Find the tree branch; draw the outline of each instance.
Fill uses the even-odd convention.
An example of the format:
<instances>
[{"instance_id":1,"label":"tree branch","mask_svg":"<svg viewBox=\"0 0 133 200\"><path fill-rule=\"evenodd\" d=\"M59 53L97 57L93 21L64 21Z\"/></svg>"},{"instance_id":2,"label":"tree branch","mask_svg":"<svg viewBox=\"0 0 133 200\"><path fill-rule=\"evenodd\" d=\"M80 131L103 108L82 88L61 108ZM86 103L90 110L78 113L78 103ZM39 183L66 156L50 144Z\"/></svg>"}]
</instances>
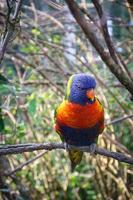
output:
<instances>
[{"instance_id":1,"label":"tree branch","mask_svg":"<svg viewBox=\"0 0 133 200\"><path fill-rule=\"evenodd\" d=\"M122 69L123 67L129 76L131 80L133 80L132 77L132 76L125 63L124 62L124 61L117 52L114 46L110 36L109 33L108 29L106 16L103 10L101 5L98 0L92 0L93 3L96 9L100 19L100 23L102 30L103 35L107 46L110 53L110 55L117 65L118 64Z\"/></svg>"},{"instance_id":2,"label":"tree branch","mask_svg":"<svg viewBox=\"0 0 133 200\"><path fill-rule=\"evenodd\" d=\"M129 115L115 119L110 122L107 122L105 125L107 126L118 123L129 118L132 118L133 116L133 114L131 114Z\"/></svg>"},{"instance_id":3,"label":"tree branch","mask_svg":"<svg viewBox=\"0 0 133 200\"><path fill-rule=\"evenodd\" d=\"M93 24L88 22L85 18L77 3L73 0L65 0L72 14L76 20L79 25L82 29L86 36L89 40L91 43L95 48L99 54L101 58L109 68L110 70L118 79L126 88L131 94L132 96L133 94L133 83L129 77L128 74L127 75L120 66L114 62L114 61L111 57L109 52L105 51L104 47L102 45L97 37L95 33L95 28Z\"/></svg>"},{"instance_id":4,"label":"tree branch","mask_svg":"<svg viewBox=\"0 0 133 200\"><path fill-rule=\"evenodd\" d=\"M20 0L16 1L15 8L12 19L11 17L11 13L13 9L13 5L9 5L14 3L7 0L7 4L8 10L6 24L5 30L3 34L3 38L1 39L0 46L0 65L2 61L5 53L6 52L6 48L9 42L12 38L16 28L19 22L19 15L21 8L22 0Z\"/></svg>"},{"instance_id":5,"label":"tree branch","mask_svg":"<svg viewBox=\"0 0 133 200\"><path fill-rule=\"evenodd\" d=\"M26 166L32 163L41 157L45 155L43 154L45 154L49 151L48 150L46 151L44 153L44 151L40 153L34 157L21 164L11 171L10 171L4 174L7 176L10 176L17 172Z\"/></svg>"},{"instance_id":6,"label":"tree branch","mask_svg":"<svg viewBox=\"0 0 133 200\"><path fill-rule=\"evenodd\" d=\"M66 147L65 146L63 143L40 143L42 144L34 143L29 143L31 144L26 144L8 145L1 145L0 148L0 156L2 155L17 154L25 152L30 152L38 150L47 150L51 151L52 150L61 149L65 150ZM132 157L128 155L128 156L121 153L113 152L110 151L102 148L96 147L95 152L95 154L103 155L104 156L113 158L121 162L126 162L124 163L132 164L133 166L133 159ZM69 145L68 144L68 149L76 149L85 152L90 152L90 147L88 146L80 147Z\"/></svg>"}]
</instances>

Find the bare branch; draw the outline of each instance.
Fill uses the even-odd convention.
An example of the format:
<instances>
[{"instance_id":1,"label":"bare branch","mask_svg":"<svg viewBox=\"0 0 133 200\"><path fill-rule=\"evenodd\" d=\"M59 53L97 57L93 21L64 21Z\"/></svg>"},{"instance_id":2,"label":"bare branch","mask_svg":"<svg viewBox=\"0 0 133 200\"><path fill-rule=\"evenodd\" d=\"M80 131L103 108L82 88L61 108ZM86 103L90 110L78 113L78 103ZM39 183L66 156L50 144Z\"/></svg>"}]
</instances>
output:
<instances>
[{"instance_id":1,"label":"bare branch","mask_svg":"<svg viewBox=\"0 0 133 200\"><path fill-rule=\"evenodd\" d=\"M2 155L17 154L25 152L30 152L38 150L49 150L49 151L57 149L61 149L65 150L66 147L65 146L63 143L42 143L40 144L36 143L26 144L8 145L0 146L0 156ZM124 163L132 164L133 166L133 158L129 156L127 156L121 153L113 152L110 151L102 148L96 147L95 154L103 155L104 156L113 158L121 162L126 162ZM80 147L69 145L68 144L68 149L77 149L84 152L90 152L90 147L88 146Z\"/></svg>"},{"instance_id":2,"label":"bare branch","mask_svg":"<svg viewBox=\"0 0 133 200\"><path fill-rule=\"evenodd\" d=\"M133 114L126 116L115 119L113 121L109 122L108 121L105 125L107 126L120 122L129 118L132 118L133 116Z\"/></svg>"},{"instance_id":3,"label":"bare branch","mask_svg":"<svg viewBox=\"0 0 133 200\"><path fill-rule=\"evenodd\" d=\"M121 67L125 69L125 73L126 71L127 73L131 79L132 81L132 76L126 65L123 60L118 53L117 53L112 41L108 31L107 20L104 12L101 5L98 0L93 0L93 3L96 9L100 19L100 22L104 38L110 53L110 55L116 64L117 64Z\"/></svg>"},{"instance_id":4,"label":"bare branch","mask_svg":"<svg viewBox=\"0 0 133 200\"><path fill-rule=\"evenodd\" d=\"M23 0L20 0L16 1L15 9L13 15L12 19L11 17L12 7L9 2L8 0L7 1L8 12L7 17L5 31L4 30L3 36L0 43L0 65L2 61L5 53L6 52L6 48L10 40L11 39L12 39L14 33L19 21L19 15L21 7L22 1Z\"/></svg>"},{"instance_id":5,"label":"bare branch","mask_svg":"<svg viewBox=\"0 0 133 200\"><path fill-rule=\"evenodd\" d=\"M76 20L79 25L82 29L86 36L95 48L101 57L101 58L106 64L109 68L110 70L118 79L126 88L133 96L133 83L130 79L128 75L126 74L125 73L119 65L115 63L113 59L110 57L110 53L106 51L100 42L95 33L95 28L93 24L88 22L85 18L77 3L73 0L65 0L72 14Z\"/></svg>"},{"instance_id":6,"label":"bare branch","mask_svg":"<svg viewBox=\"0 0 133 200\"><path fill-rule=\"evenodd\" d=\"M43 154L45 154L49 151L44 151L46 152L42 152L38 154L34 157L21 164L17 167L11 171L4 174L7 176L10 176L22 169L24 167L32 163L41 157L45 155Z\"/></svg>"}]
</instances>

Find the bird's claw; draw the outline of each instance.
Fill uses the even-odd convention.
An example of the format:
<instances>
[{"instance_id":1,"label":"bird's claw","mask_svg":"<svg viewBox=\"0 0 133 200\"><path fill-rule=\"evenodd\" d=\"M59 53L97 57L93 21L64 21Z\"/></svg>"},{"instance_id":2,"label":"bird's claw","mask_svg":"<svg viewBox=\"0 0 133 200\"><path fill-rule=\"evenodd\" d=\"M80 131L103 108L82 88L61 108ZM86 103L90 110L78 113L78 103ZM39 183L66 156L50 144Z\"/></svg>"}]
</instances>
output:
<instances>
[{"instance_id":1,"label":"bird's claw","mask_svg":"<svg viewBox=\"0 0 133 200\"><path fill-rule=\"evenodd\" d=\"M66 151L70 150L69 149L69 146L65 141L64 146Z\"/></svg>"},{"instance_id":2,"label":"bird's claw","mask_svg":"<svg viewBox=\"0 0 133 200\"><path fill-rule=\"evenodd\" d=\"M95 142L94 144L93 142L89 147L90 154L93 155L95 154L96 146Z\"/></svg>"},{"instance_id":3,"label":"bird's claw","mask_svg":"<svg viewBox=\"0 0 133 200\"><path fill-rule=\"evenodd\" d=\"M93 144L89 145L89 151L91 155L94 155L95 153L96 148L96 144L95 143L91 143ZM69 144L65 142L64 145L66 151L69 151L70 149L70 148Z\"/></svg>"}]
</instances>

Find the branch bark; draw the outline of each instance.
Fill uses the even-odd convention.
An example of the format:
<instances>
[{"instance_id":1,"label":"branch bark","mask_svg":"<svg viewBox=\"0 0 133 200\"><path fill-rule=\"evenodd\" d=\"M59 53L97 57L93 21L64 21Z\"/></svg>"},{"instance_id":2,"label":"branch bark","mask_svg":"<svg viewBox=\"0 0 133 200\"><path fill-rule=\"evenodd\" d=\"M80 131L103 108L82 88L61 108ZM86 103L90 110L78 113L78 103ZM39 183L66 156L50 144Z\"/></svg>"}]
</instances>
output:
<instances>
[{"instance_id":1,"label":"branch bark","mask_svg":"<svg viewBox=\"0 0 133 200\"><path fill-rule=\"evenodd\" d=\"M21 11L22 0L20 0L16 1L15 9L13 15L12 19L10 16L13 9L8 0L7 1L8 10L6 24L5 30L3 34L3 38L1 39L0 46L0 65L2 61L5 53L6 51L7 46L15 31L15 29L19 21L18 19L19 17L20 9Z\"/></svg>"},{"instance_id":2,"label":"branch bark","mask_svg":"<svg viewBox=\"0 0 133 200\"><path fill-rule=\"evenodd\" d=\"M115 62L111 57L109 52L105 51L104 47L102 45L97 37L95 33L95 28L93 24L88 22L85 18L78 5L74 0L65 0L72 14L81 28L85 34L86 36L97 51L99 54L104 63L108 66L110 70L118 79L126 88L131 94L132 96L133 94L133 83L132 81L129 77L127 73L117 64Z\"/></svg>"},{"instance_id":3,"label":"branch bark","mask_svg":"<svg viewBox=\"0 0 133 200\"><path fill-rule=\"evenodd\" d=\"M34 157L21 164L14 169L15 170L9 171L6 173L5 174L6 176L10 176L19 171L26 166L32 163L46 154L48 151L44 151L46 152L42 152L37 155Z\"/></svg>"},{"instance_id":4,"label":"branch bark","mask_svg":"<svg viewBox=\"0 0 133 200\"><path fill-rule=\"evenodd\" d=\"M26 152L30 152L38 150L47 150L49 151L59 149L65 150L66 148L65 144L61 143L40 143L42 144L34 143L30 143L28 144L7 145L4 145L0 146L0 156L5 155L13 154L17 154ZM128 156L121 153L116 152L112 152L106 149L101 148L97 147L96 146L95 153L96 154L97 154L112 158L113 158L121 162L126 162L124 163L132 164L133 166L133 159L132 157L128 155ZM88 146L80 147L69 145L68 144L68 149L76 149L85 152L90 152L90 147Z\"/></svg>"},{"instance_id":5,"label":"branch bark","mask_svg":"<svg viewBox=\"0 0 133 200\"><path fill-rule=\"evenodd\" d=\"M100 19L100 23L103 35L104 38L109 51L110 55L116 64L118 65L125 70L125 73L126 71L131 80L133 80L133 78L125 63L124 64L124 60L121 58L119 53L117 53L117 52L112 41L110 36L109 33L108 29L106 16L100 3L98 0L92 0L93 3L97 11L98 15Z\"/></svg>"},{"instance_id":6,"label":"branch bark","mask_svg":"<svg viewBox=\"0 0 133 200\"><path fill-rule=\"evenodd\" d=\"M110 122L107 122L105 125L107 126L115 124L120 122L129 118L132 118L133 116L133 114L131 114L129 115L115 119Z\"/></svg>"}]
</instances>

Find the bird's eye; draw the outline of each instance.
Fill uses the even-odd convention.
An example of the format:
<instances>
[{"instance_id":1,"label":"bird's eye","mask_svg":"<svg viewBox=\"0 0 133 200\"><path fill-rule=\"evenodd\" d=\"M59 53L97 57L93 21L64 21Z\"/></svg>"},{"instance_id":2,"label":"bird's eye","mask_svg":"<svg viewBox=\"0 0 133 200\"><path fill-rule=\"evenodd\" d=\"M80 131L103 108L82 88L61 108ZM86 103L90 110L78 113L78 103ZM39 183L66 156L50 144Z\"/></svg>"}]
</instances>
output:
<instances>
[{"instance_id":1,"label":"bird's eye","mask_svg":"<svg viewBox=\"0 0 133 200\"><path fill-rule=\"evenodd\" d=\"M83 88L79 85L77 85L77 87L79 90L83 90Z\"/></svg>"},{"instance_id":2,"label":"bird's eye","mask_svg":"<svg viewBox=\"0 0 133 200\"><path fill-rule=\"evenodd\" d=\"M77 87L78 89L82 89L78 84Z\"/></svg>"},{"instance_id":3,"label":"bird's eye","mask_svg":"<svg viewBox=\"0 0 133 200\"><path fill-rule=\"evenodd\" d=\"M87 88L84 88L79 85L77 85L77 88L80 90L87 90Z\"/></svg>"}]
</instances>

